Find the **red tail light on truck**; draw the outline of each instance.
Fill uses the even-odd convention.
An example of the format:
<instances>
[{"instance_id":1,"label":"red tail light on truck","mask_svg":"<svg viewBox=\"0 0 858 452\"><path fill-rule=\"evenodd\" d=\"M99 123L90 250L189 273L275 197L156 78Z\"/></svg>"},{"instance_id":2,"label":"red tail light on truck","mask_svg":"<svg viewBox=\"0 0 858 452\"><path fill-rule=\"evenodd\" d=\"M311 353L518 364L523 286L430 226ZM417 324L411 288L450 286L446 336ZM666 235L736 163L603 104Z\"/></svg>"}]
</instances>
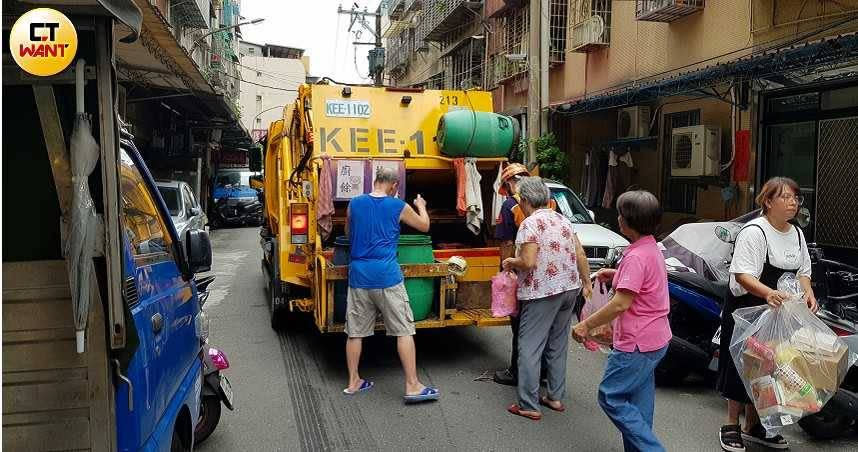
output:
<instances>
[{"instance_id":1,"label":"red tail light on truck","mask_svg":"<svg viewBox=\"0 0 858 452\"><path fill-rule=\"evenodd\" d=\"M291 240L291 244L306 244L308 240L309 217L308 212L308 204L303 203L292 204L290 208L290 218Z\"/></svg>"}]
</instances>

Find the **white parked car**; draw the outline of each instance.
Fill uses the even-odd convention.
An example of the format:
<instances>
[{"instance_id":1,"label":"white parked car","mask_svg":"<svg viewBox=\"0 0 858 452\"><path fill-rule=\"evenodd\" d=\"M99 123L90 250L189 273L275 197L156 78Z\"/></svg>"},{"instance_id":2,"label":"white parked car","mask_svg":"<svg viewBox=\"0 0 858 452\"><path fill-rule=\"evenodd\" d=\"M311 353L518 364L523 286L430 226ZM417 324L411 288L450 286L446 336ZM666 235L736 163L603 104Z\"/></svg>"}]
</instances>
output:
<instances>
[{"instance_id":1,"label":"white parked car","mask_svg":"<svg viewBox=\"0 0 858 452\"><path fill-rule=\"evenodd\" d=\"M629 245L628 241L620 235L602 226L595 223L593 212L588 210L577 194L565 185L551 181L546 181L560 212L573 223L577 235L582 244L589 261L591 271L595 271L605 266L607 262L611 261Z\"/></svg>"},{"instance_id":2,"label":"white parked car","mask_svg":"<svg viewBox=\"0 0 858 452\"><path fill-rule=\"evenodd\" d=\"M155 183L167 207L179 237L183 240L185 231L192 229L204 229L208 222L207 218L193 192L188 184L184 182L171 180L170 181L159 180Z\"/></svg>"}]
</instances>

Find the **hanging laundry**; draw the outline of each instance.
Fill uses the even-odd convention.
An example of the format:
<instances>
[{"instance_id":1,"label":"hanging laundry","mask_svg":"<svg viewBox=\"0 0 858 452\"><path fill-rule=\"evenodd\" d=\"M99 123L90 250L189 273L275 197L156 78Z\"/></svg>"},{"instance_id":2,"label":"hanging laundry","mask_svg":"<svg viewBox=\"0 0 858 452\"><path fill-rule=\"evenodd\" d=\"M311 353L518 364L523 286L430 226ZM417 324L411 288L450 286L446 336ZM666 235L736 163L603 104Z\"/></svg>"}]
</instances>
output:
<instances>
[{"instance_id":1,"label":"hanging laundry","mask_svg":"<svg viewBox=\"0 0 858 452\"><path fill-rule=\"evenodd\" d=\"M327 239L332 231L332 220L334 212L333 193L333 180L332 173L333 167L329 156L323 156L321 162L320 171L319 194L317 213L317 219L319 230L323 240Z\"/></svg>"},{"instance_id":2,"label":"hanging laundry","mask_svg":"<svg viewBox=\"0 0 858 452\"><path fill-rule=\"evenodd\" d=\"M604 195L602 201L602 207L606 209L610 209L614 207L614 202L618 196L627 190L631 183L631 169L633 166L633 162L629 152L626 152L619 156L612 150L609 155L608 164L607 178Z\"/></svg>"},{"instance_id":3,"label":"hanging laundry","mask_svg":"<svg viewBox=\"0 0 858 452\"><path fill-rule=\"evenodd\" d=\"M456 208L459 216L466 216L467 209L466 196L465 191L467 175L466 175L464 158L455 158L453 161L457 184L457 189Z\"/></svg>"},{"instance_id":4,"label":"hanging laundry","mask_svg":"<svg viewBox=\"0 0 858 452\"><path fill-rule=\"evenodd\" d=\"M498 166L498 171L497 176L493 184L492 216L490 217L493 219L497 219L500 217L500 213L502 205L506 198L498 192L502 183L502 174L504 166L502 162Z\"/></svg>"},{"instance_id":5,"label":"hanging laundry","mask_svg":"<svg viewBox=\"0 0 858 452\"><path fill-rule=\"evenodd\" d=\"M584 154L584 163L582 168L581 183L581 195L585 203L589 196L589 192L591 188L590 167L590 153L588 152Z\"/></svg>"},{"instance_id":6,"label":"hanging laundry","mask_svg":"<svg viewBox=\"0 0 858 452\"><path fill-rule=\"evenodd\" d=\"M633 167L633 161L630 152L627 151L623 153L619 154L612 150L609 154L608 166L617 166L619 162L624 162L629 168Z\"/></svg>"},{"instance_id":7,"label":"hanging laundry","mask_svg":"<svg viewBox=\"0 0 858 452\"><path fill-rule=\"evenodd\" d=\"M466 208L466 224L469 230L475 235L479 234L484 217L483 203L480 183L481 181L481 176L477 170L475 158L466 158L464 164L467 179L465 192Z\"/></svg>"},{"instance_id":8,"label":"hanging laundry","mask_svg":"<svg viewBox=\"0 0 858 452\"><path fill-rule=\"evenodd\" d=\"M606 183L606 177L608 169L608 160L605 155L596 148L591 148L588 154L589 158L588 179L588 190L584 202L588 207L592 207L601 205L603 195Z\"/></svg>"}]
</instances>

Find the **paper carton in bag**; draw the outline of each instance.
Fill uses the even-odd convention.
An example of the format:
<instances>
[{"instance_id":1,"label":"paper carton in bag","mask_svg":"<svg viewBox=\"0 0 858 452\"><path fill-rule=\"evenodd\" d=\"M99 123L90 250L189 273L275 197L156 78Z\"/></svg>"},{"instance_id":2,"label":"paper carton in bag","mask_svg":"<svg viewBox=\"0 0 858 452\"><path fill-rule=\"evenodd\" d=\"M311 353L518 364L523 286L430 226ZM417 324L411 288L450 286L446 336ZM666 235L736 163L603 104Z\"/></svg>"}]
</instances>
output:
<instances>
[{"instance_id":1,"label":"paper carton in bag","mask_svg":"<svg viewBox=\"0 0 858 452\"><path fill-rule=\"evenodd\" d=\"M745 349L742 356L744 364L743 371L743 375L747 381L752 381L764 376L769 376L772 372L772 365L766 360L750 349Z\"/></svg>"},{"instance_id":2,"label":"paper carton in bag","mask_svg":"<svg viewBox=\"0 0 858 452\"><path fill-rule=\"evenodd\" d=\"M801 353L803 359L806 363L806 370L800 371L807 380L819 391L836 392L839 386L839 381L844 378L848 370L848 348L844 346L840 346L832 357L824 354L808 353Z\"/></svg>"}]
</instances>

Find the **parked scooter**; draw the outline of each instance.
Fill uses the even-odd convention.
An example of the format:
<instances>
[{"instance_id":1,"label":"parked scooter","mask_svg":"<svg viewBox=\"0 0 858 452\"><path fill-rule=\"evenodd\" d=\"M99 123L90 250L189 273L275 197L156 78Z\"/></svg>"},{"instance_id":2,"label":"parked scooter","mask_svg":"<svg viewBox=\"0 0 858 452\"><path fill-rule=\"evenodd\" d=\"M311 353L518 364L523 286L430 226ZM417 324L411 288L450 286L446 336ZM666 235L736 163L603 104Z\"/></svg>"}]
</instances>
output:
<instances>
[{"instance_id":1,"label":"parked scooter","mask_svg":"<svg viewBox=\"0 0 858 452\"><path fill-rule=\"evenodd\" d=\"M720 334L720 316L728 294L729 286L729 267L732 256L733 244L743 225L760 214L758 209L750 213L726 222L686 224L680 227L661 242L668 267L668 286L671 305L669 319L673 335L667 355L656 369L656 382L662 385L674 385L682 383L691 373L704 373L717 371Z\"/></svg>"},{"instance_id":2,"label":"parked scooter","mask_svg":"<svg viewBox=\"0 0 858 452\"><path fill-rule=\"evenodd\" d=\"M245 199L227 198L219 198L213 209L211 221L212 226L216 227L231 226L260 226L263 222L263 207L261 202L257 199Z\"/></svg>"},{"instance_id":3,"label":"parked scooter","mask_svg":"<svg viewBox=\"0 0 858 452\"><path fill-rule=\"evenodd\" d=\"M843 337L858 334L858 268L825 258L821 249L811 247L814 272L813 279L817 281L815 291L820 304L818 315L837 335ZM841 436L851 426L858 428L858 366L852 366L840 388L820 412L800 420L799 425L809 434L819 439L831 439Z\"/></svg>"},{"instance_id":4,"label":"parked scooter","mask_svg":"<svg viewBox=\"0 0 858 452\"><path fill-rule=\"evenodd\" d=\"M229 409L233 410L234 393L230 383L225 375L221 375L221 371L229 368L229 362L225 354L220 350L208 344L208 322L203 313L200 327L202 332L203 344L202 358L203 362L203 383L202 388L199 419L194 434L195 444L200 444L210 436L218 425L221 415L221 402ZM196 283L200 294L201 308L210 294L207 289L216 276L207 276Z\"/></svg>"},{"instance_id":5,"label":"parked scooter","mask_svg":"<svg viewBox=\"0 0 858 452\"><path fill-rule=\"evenodd\" d=\"M727 296L728 284L728 270L732 255L732 247L738 232L745 223L760 213L756 211L726 223L699 223L682 227L700 229L672 234L662 242L669 267L668 282L671 301L670 324L674 335L668 353L656 370L657 381L662 384L679 384L693 371L717 371L720 335L720 313ZM811 242L808 247L812 260L814 292L820 305L819 317L839 336L850 336L858 333L858 268L824 258L822 249ZM842 435L849 426L858 423L858 366L853 366L838 391L821 412L801 419L798 423L809 435L822 439L831 439ZM682 237L683 233L696 237L696 251L690 251L670 238ZM700 242L701 233L707 229L715 232L717 238L705 243ZM799 221L804 225L808 218L803 218ZM688 264L679 265L680 260Z\"/></svg>"}]
</instances>

